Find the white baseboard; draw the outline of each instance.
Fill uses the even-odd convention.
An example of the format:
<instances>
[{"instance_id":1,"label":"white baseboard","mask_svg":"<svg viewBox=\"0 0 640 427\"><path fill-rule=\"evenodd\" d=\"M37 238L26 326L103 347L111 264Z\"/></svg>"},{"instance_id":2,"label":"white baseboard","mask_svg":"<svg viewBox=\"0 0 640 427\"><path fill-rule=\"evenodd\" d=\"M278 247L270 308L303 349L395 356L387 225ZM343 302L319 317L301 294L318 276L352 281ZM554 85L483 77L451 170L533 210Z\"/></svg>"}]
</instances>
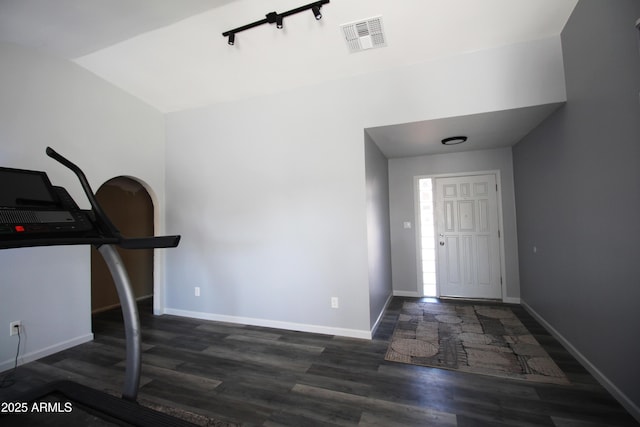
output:
<instances>
[{"instance_id":1,"label":"white baseboard","mask_svg":"<svg viewBox=\"0 0 640 427\"><path fill-rule=\"evenodd\" d=\"M56 353L67 349L93 340L93 333L84 335L47 347L28 353L19 355L18 360L18 365L22 365ZM0 363L0 372L14 368L15 362L15 358Z\"/></svg>"},{"instance_id":2,"label":"white baseboard","mask_svg":"<svg viewBox=\"0 0 640 427\"><path fill-rule=\"evenodd\" d=\"M539 314L522 299L521 305L561 343L565 349L575 357L594 377L603 387L609 391L618 402L635 418L640 422L640 407L633 402L612 382L560 333Z\"/></svg>"},{"instance_id":3,"label":"white baseboard","mask_svg":"<svg viewBox=\"0 0 640 427\"><path fill-rule=\"evenodd\" d=\"M503 300L504 303L513 304L519 304L521 303L521 299L520 298L508 297L504 297Z\"/></svg>"},{"instance_id":4,"label":"white baseboard","mask_svg":"<svg viewBox=\"0 0 640 427\"><path fill-rule=\"evenodd\" d=\"M370 340L372 337L372 331L314 325L255 318L225 315L169 308L162 310L165 314L215 321L264 327L305 332L333 335Z\"/></svg>"},{"instance_id":5,"label":"white baseboard","mask_svg":"<svg viewBox=\"0 0 640 427\"><path fill-rule=\"evenodd\" d=\"M393 292L393 296L408 297L415 297L419 298L423 296L416 291L404 291L394 290Z\"/></svg>"}]
</instances>

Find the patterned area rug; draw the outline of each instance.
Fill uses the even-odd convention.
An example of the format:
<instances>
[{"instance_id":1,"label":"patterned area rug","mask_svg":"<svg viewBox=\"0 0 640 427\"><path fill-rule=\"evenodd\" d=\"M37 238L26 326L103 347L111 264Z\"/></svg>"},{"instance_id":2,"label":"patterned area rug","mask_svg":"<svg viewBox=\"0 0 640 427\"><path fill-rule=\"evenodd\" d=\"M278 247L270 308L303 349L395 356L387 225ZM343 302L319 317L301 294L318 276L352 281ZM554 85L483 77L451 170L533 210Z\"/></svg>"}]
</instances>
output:
<instances>
[{"instance_id":1,"label":"patterned area rug","mask_svg":"<svg viewBox=\"0 0 640 427\"><path fill-rule=\"evenodd\" d=\"M402 309L385 358L390 361L442 368L514 379L560 384L570 384L565 375L514 314L509 307L453 303L405 302Z\"/></svg>"}]
</instances>

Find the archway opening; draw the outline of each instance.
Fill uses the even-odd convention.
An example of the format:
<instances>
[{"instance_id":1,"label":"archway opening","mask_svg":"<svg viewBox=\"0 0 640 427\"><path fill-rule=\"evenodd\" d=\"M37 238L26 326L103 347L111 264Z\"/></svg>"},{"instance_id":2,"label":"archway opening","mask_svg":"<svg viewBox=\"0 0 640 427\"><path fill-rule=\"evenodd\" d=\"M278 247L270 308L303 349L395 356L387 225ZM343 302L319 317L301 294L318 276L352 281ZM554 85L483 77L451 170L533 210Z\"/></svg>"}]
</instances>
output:
<instances>
[{"instance_id":1,"label":"archway opening","mask_svg":"<svg viewBox=\"0 0 640 427\"><path fill-rule=\"evenodd\" d=\"M121 176L112 179L103 184L96 193L96 198L114 224L124 235L131 237L154 236L154 210L152 198L141 183L131 178ZM153 268L154 270L153 249L139 250L128 250L117 248L118 252L127 271L135 297L141 299L152 297L154 288ZM92 313L103 311L119 306L119 300L115 286L106 264L96 249L91 248L91 301Z\"/></svg>"}]
</instances>

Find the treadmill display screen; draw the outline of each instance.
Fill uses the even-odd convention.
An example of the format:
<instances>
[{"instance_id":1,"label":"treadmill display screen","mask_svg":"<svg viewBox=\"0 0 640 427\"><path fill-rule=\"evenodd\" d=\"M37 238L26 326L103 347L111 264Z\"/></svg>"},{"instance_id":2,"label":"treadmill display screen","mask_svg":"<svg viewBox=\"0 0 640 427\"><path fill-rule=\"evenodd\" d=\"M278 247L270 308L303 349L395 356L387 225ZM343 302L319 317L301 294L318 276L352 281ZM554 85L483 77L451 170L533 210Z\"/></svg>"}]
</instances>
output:
<instances>
[{"instance_id":1,"label":"treadmill display screen","mask_svg":"<svg viewBox=\"0 0 640 427\"><path fill-rule=\"evenodd\" d=\"M52 191L52 186L47 176L44 172L33 171L0 167L0 208L33 209L50 209L58 207L59 202Z\"/></svg>"}]
</instances>

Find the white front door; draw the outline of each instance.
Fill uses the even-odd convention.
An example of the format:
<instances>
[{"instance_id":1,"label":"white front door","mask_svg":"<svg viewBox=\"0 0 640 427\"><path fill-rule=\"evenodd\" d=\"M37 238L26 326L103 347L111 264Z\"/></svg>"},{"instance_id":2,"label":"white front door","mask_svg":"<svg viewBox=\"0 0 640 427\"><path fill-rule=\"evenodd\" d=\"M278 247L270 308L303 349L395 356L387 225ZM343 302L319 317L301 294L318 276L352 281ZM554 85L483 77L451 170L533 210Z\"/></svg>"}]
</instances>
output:
<instances>
[{"instance_id":1,"label":"white front door","mask_svg":"<svg viewBox=\"0 0 640 427\"><path fill-rule=\"evenodd\" d=\"M438 280L440 296L453 297L495 299L502 299L502 293L497 188L495 174L470 176L439 178L435 180L435 205L438 266Z\"/></svg>"}]
</instances>

